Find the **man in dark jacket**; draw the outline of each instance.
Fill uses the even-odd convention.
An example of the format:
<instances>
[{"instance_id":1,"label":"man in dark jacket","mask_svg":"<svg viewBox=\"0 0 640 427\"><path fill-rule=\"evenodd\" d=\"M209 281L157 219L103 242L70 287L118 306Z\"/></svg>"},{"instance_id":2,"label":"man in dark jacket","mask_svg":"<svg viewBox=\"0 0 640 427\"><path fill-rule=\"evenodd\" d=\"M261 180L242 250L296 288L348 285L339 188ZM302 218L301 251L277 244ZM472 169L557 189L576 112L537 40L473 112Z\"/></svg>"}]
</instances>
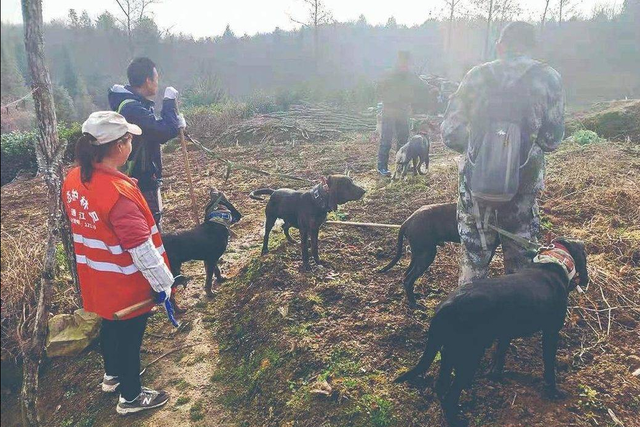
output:
<instances>
[{"instance_id":1,"label":"man in dark jacket","mask_svg":"<svg viewBox=\"0 0 640 427\"><path fill-rule=\"evenodd\" d=\"M126 173L138 180L138 184L153 214L157 225L159 226L162 213L162 202L160 194L160 188L162 180L162 172L161 145L178 136L178 129L186 126L183 116L177 114L176 101L179 92L170 86L165 89L162 111L160 120L155 116L153 98L157 95L158 85L158 74L155 64L148 58L141 57L133 60L128 67L127 72L129 86L115 85L109 90L108 97L111 109L123 115L129 123L138 125L142 130L142 135L133 137L133 150L126 166Z\"/></svg>"}]
</instances>

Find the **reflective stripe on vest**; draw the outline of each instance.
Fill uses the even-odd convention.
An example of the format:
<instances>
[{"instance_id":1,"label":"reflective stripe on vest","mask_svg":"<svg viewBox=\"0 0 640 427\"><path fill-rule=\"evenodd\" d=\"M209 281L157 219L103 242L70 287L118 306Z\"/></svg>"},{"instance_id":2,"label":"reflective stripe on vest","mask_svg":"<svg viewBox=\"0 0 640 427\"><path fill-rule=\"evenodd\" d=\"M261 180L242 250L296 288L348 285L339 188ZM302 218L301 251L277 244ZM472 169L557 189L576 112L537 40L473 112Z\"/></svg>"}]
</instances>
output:
<instances>
[{"instance_id":1,"label":"reflective stripe on vest","mask_svg":"<svg viewBox=\"0 0 640 427\"><path fill-rule=\"evenodd\" d=\"M123 248L119 245L109 245L105 242L101 240L85 237L81 234L73 233L73 237L74 243L77 243L83 245L88 248L93 249L97 249L108 250L111 254L118 255L122 254L124 252ZM151 231L152 236L159 232L157 226L153 224ZM158 246L157 249L161 249Z\"/></svg>"},{"instance_id":2,"label":"reflective stripe on vest","mask_svg":"<svg viewBox=\"0 0 640 427\"><path fill-rule=\"evenodd\" d=\"M139 271L135 264L131 264L126 266L121 266L117 264L109 262L96 261L86 257L85 255L76 255L76 260L77 264L81 264L85 265L91 269L97 271L104 272L108 272L120 274L129 275L134 274ZM165 249L163 245L157 248L161 256L165 253Z\"/></svg>"}]
</instances>

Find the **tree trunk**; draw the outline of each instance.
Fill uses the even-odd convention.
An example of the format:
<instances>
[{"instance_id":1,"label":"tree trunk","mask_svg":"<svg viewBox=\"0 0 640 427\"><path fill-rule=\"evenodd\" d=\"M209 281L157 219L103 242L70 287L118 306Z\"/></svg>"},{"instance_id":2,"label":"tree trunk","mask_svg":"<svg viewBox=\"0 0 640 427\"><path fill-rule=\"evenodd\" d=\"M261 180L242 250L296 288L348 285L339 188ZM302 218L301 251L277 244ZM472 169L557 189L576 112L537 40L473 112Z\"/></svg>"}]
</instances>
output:
<instances>
[{"instance_id":1,"label":"tree trunk","mask_svg":"<svg viewBox=\"0 0 640 427\"><path fill-rule=\"evenodd\" d=\"M455 9L455 0L451 0L450 7L450 13L448 27L447 41L447 45L446 47L448 51L451 49L452 41L453 21Z\"/></svg>"},{"instance_id":2,"label":"tree trunk","mask_svg":"<svg viewBox=\"0 0 640 427\"><path fill-rule=\"evenodd\" d=\"M23 384L21 393L23 421L24 426L37 426L39 422L37 408L38 372L44 351L47 329L47 324L56 265L56 244L59 238L59 229L61 210L61 202L60 193L63 157L67 141L60 141L57 132L57 123L49 73L45 63L44 50L42 4L41 0L22 0L22 12L24 24L25 45L29 70L32 82L34 104L38 125L38 137L35 143L35 150L39 171L47 187L48 222L49 235L47 241L43 268L40 280L33 286L37 297L37 303L34 322L26 329L31 333L23 339L21 349L23 357Z\"/></svg>"},{"instance_id":3,"label":"tree trunk","mask_svg":"<svg viewBox=\"0 0 640 427\"><path fill-rule=\"evenodd\" d=\"M314 5L314 62L315 72L318 73L318 57L319 35L319 31L318 24L319 26L318 13L318 1L320 0L315 0Z\"/></svg>"},{"instance_id":4,"label":"tree trunk","mask_svg":"<svg viewBox=\"0 0 640 427\"><path fill-rule=\"evenodd\" d=\"M546 0L545 8L543 14L541 24L541 31L544 29L546 18L550 1L551 0Z\"/></svg>"},{"instance_id":5,"label":"tree trunk","mask_svg":"<svg viewBox=\"0 0 640 427\"><path fill-rule=\"evenodd\" d=\"M491 25L493 17L493 10L494 0L489 0L489 8L487 22L485 42L483 58L488 61L489 43L491 31Z\"/></svg>"},{"instance_id":6,"label":"tree trunk","mask_svg":"<svg viewBox=\"0 0 640 427\"><path fill-rule=\"evenodd\" d=\"M75 259L75 254L73 238L71 230L71 226L69 220L65 215L61 215L60 228L63 245L70 274L75 292L75 301L80 307L82 302L77 272L77 265Z\"/></svg>"},{"instance_id":7,"label":"tree trunk","mask_svg":"<svg viewBox=\"0 0 640 427\"><path fill-rule=\"evenodd\" d=\"M559 16L558 25L560 26L562 25L563 17L563 10L564 0L560 0L559 5Z\"/></svg>"}]
</instances>

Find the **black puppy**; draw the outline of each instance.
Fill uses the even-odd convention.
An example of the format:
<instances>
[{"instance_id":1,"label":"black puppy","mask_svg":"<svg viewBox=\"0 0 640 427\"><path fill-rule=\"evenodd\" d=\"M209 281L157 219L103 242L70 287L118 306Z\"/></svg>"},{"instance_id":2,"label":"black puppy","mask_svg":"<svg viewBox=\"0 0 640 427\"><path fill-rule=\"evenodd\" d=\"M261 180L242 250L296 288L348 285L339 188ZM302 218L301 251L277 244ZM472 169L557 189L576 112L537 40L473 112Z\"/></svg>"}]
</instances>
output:
<instances>
[{"instance_id":1,"label":"black puppy","mask_svg":"<svg viewBox=\"0 0 640 427\"><path fill-rule=\"evenodd\" d=\"M543 334L543 350L545 392L552 398L559 398L563 394L556 388L555 362L560 330L563 326L566 312L568 295L577 285L586 286L589 281L585 248L583 243L562 238L554 241L555 248L542 251L538 256L539 262L514 274L474 281L455 290L438 307L430 325L426 348L418 364L411 370L397 378L396 382L408 381L427 371L439 350L441 354L440 370L435 389L442 400L442 406L447 420L454 426L466 425L466 421L460 417L458 403L462 390L469 387L486 348L497 338L498 342L492 374L499 376L503 369L507 350L511 339L531 335L540 330ZM569 266L566 270L559 264L548 260L555 258ZM455 368L455 378L451 385L451 373ZM572 262L575 275L571 279Z\"/></svg>"},{"instance_id":2,"label":"black puppy","mask_svg":"<svg viewBox=\"0 0 640 427\"><path fill-rule=\"evenodd\" d=\"M410 162L412 162L414 176L418 174L424 175L429 166L429 156L430 142L427 136L419 135L415 135L409 139L409 141L398 150L396 154L396 167L392 179L395 179L400 172L402 177L405 177L408 171ZM421 167L424 163L425 167L425 173L422 172Z\"/></svg>"},{"instance_id":3,"label":"black puppy","mask_svg":"<svg viewBox=\"0 0 640 427\"><path fill-rule=\"evenodd\" d=\"M445 242L451 242L460 243L460 239L457 226L456 211L456 203L423 206L417 210L404 222L399 231L395 258L379 271L385 272L392 268L401 258L403 254L403 240L406 235L411 248L411 262L404 274L403 284L410 308L414 308L416 304L414 292L414 284L417 279L422 276L434 261L437 251L437 246L443 246Z\"/></svg>"},{"instance_id":4,"label":"black puppy","mask_svg":"<svg viewBox=\"0 0 640 427\"><path fill-rule=\"evenodd\" d=\"M309 270L308 239L311 238L311 249L313 258L318 265L322 264L318 254L318 235L320 227L326 219L327 213L336 210L338 205L351 201L359 200L364 194L365 190L353 183L352 179L343 175L330 175L321 183L306 191L297 191L285 188L276 190L267 188L256 190L250 193L250 197L256 200L265 200L259 195L271 195L266 207L265 235L263 240L262 255L268 253L268 244L270 232L278 218L284 219L283 231L288 241L294 243L289 233L290 226L300 229L303 264L304 270Z\"/></svg>"},{"instance_id":5,"label":"black puppy","mask_svg":"<svg viewBox=\"0 0 640 427\"><path fill-rule=\"evenodd\" d=\"M218 283L224 280L217 265L219 259L225 251L228 243L229 230L225 224L237 223L243 215L228 201L224 194L214 188L210 190L210 200L205 209L204 222L189 230L177 233L167 233L162 236L164 246L170 263L171 271L174 276L180 275L182 263L193 260L200 260L204 261L206 272L205 289L207 296L213 296L212 289L212 278L214 274Z\"/></svg>"}]
</instances>

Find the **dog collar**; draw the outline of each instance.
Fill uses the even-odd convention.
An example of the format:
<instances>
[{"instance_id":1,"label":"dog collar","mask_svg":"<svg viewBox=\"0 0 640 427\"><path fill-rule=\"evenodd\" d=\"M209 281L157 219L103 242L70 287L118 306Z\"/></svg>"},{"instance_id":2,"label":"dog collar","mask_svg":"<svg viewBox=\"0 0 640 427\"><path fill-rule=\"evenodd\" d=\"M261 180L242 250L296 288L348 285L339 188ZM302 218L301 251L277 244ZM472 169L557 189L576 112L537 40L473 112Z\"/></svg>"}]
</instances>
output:
<instances>
[{"instance_id":1,"label":"dog collar","mask_svg":"<svg viewBox=\"0 0 640 427\"><path fill-rule=\"evenodd\" d=\"M319 183L311 189L311 193L313 198L314 203L320 208L326 211L330 211L331 209L329 205L329 189L327 183Z\"/></svg>"},{"instance_id":2,"label":"dog collar","mask_svg":"<svg viewBox=\"0 0 640 427\"><path fill-rule=\"evenodd\" d=\"M565 246L559 243L553 243L549 246L542 247L536 256L534 257L533 262L542 264L551 263L561 266L569 281L572 281L576 276L575 261ZM583 292L579 285L577 287L579 292Z\"/></svg>"}]
</instances>

